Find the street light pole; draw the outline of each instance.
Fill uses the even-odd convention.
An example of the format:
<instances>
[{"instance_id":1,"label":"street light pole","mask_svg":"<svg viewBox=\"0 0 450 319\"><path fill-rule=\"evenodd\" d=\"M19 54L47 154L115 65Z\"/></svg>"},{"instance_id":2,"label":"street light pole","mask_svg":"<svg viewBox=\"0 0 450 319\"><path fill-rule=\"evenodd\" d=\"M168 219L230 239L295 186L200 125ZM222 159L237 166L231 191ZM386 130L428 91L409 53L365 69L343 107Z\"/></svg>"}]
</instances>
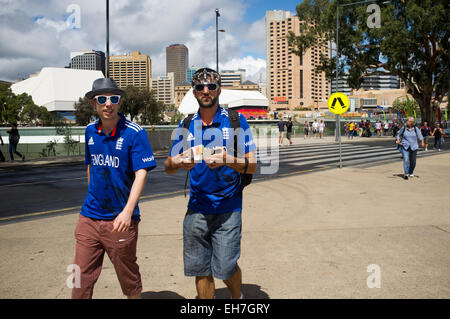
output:
<instances>
[{"instance_id":1,"label":"street light pole","mask_svg":"<svg viewBox=\"0 0 450 319\"><path fill-rule=\"evenodd\" d=\"M218 46L218 31L219 33L218 26L218 17L220 16L219 9L217 8L215 9L216 17L216 71L219 72L219 68L218 63L219 59Z\"/></svg>"},{"instance_id":2,"label":"street light pole","mask_svg":"<svg viewBox=\"0 0 450 319\"><path fill-rule=\"evenodd\" d=\"M106 0L106 68L106 77L109 78L109 57L110 53L109 48L109 0Z\"/></svg>"},{"instance_id":3,"label":"street light pole","mask_svg":"<svg viewBox=\"0 0 450 319\"><path fill-rule=\"evenodd\" d=\"M336 17L337 17L336 24L337 24L336 31L336 65L335 86L335 93L337 92L338 84L338 77L339 55L339 35L338 37L339 31L339 4L337 4L337 8ZM339 143L339 148L340 152L339 153L340 160L339 163L341 169L342 167L342 161L341 140L341 135L340 118L340 114L336 115L336 139Z\"/></svg>"}]
</instances>

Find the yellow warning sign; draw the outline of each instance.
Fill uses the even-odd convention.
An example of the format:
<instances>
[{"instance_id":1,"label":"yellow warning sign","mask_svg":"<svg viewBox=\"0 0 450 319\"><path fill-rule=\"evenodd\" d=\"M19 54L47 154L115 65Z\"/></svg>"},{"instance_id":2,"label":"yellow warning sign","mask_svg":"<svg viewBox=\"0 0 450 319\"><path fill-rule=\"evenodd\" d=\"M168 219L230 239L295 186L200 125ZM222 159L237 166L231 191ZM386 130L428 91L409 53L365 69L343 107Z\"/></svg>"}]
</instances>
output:
<instances>
[{"instance_id":1,"label":"yellow warning sign","mask_svg":"<svg viewBox=\"0 0 450 319\"><path fill-rule=\"evenodd\" d=\"M332 113L336 114L340 114L344 113L348 110L349 106L349 100L347 96L345 94L340 92L336 92L329 97L327 104L328 104L328 108Z\"/></svg>"}]
</instances>

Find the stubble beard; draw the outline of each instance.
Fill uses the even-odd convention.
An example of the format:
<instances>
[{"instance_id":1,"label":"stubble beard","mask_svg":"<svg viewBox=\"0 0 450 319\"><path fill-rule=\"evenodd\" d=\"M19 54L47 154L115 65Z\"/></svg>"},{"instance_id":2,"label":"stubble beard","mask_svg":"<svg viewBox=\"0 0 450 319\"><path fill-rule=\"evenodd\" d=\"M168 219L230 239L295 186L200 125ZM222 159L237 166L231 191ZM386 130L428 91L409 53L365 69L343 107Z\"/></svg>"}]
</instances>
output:
<instances>
[{"instance_id":1,"label":"stubble beard","mask_svg":"<svg viewBox=\"0 0 450 319\"><path fill-rule=\"evenodd\" d=\"M211 102L208 104L203 104L201 101L201 99L197 99L198 102L200 107L203 108L211 108L217 104L218 100L218 96L214 97L216 98L211 99Z\"/></svg>"}]
</instances>

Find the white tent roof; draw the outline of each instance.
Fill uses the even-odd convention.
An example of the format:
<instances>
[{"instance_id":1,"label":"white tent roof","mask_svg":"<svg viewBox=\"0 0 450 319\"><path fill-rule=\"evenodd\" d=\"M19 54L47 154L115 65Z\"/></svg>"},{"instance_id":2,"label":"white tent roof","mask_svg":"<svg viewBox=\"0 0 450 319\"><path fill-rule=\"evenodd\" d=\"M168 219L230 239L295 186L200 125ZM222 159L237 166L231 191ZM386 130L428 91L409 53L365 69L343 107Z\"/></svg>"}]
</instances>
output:
<instances>
[{"instance_id":1,"label":"white tent roof","mask_svg":"<svg viewBox=\"0 0 450 319\"><path fill-rule=\"evenodd\" d=\"M16 83L11 86L12 92L17 95L25 93L31 96L35 104L39 106L45 106L50 111L73 111L75 102L79 100L80 97L84 97L85 93L91 90L94 80L105 77L101 71L83 70L63 68L44 67L38 75Z\"/></svg>"},{"instance_id":2,"label":"white tent roof","mask_svg":"<svg viewBox=\"0 0 450 319\"><path fill-rule=\"evenodd\" d=\"M245 106L263 106L268 107L269 103L267 98L258 91L248 90L230 90L222 88L221 93L219 97L219 104L226 105L231 108L247 105ZM193 89L191 88L187 93L183 99L179 107L179 111L185 115L195 113L199 107L198 103L193 94Z\"/></svg>"}]
</instances>

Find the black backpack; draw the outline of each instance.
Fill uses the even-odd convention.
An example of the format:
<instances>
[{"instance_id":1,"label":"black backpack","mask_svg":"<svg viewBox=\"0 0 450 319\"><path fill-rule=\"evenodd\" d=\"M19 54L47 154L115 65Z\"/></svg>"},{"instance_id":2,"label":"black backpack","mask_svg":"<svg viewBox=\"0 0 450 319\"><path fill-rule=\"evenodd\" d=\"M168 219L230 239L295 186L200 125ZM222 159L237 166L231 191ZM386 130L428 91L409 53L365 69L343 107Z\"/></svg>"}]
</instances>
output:
<instances>
[{"instance_id":1,"label":"black backpack","mask_svg":"<svg viewBox=\"0 0 450 319\"><path fill-rule=\"evenodd\" d=\"M234 135L234 157L238 156L237 151L238 153L238 138L236 134L237 130L240 126L239 113L231 109L227 109L231 128L233 129ZM252 183L253 174L243 173L239 173L241 178L241 187L242 189ZM190 123L192 119L194 114L190 114L182 121L182 128L189 129ZM186 190L189 172L188 170L185 183L185 188ZM184 142L186 143L187 138ZM186 192L185 195L186 197Z\"/></svg>"}]
</instances>

